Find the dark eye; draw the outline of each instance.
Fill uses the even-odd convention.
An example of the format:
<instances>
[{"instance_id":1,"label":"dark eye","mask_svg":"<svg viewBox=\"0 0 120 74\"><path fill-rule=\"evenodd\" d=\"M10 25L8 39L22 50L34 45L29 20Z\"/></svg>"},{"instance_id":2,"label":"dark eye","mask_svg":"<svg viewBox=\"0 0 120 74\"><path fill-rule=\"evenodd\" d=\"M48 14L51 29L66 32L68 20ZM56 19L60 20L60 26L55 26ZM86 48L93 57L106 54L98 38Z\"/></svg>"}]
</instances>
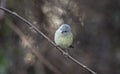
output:
<instances>
[{"instance_id":1,"label":"dark eye","mask_svg":"<svg viewBox=\"0 0 120 74\"><path fill-rule=\"evenodd\" d=\"M68 31L63 31L66 32Z\"/></svg>"}]
</instances>

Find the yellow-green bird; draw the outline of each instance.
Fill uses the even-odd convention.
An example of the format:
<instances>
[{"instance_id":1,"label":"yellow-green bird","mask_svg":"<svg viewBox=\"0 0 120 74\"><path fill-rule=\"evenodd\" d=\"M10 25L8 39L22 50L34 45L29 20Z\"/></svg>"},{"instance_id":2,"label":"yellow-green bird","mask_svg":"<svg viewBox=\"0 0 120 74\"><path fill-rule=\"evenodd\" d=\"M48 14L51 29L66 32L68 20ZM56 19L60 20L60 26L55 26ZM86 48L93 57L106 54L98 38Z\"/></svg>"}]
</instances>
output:
<instances>
[{"instance_id":1,"label":"yellow-green bird","mask_svg":"<svg viewBox=\"0 0 120 74\"><path fill-rule=\"evenodd\" d=\"M67 48L72 47L73 37L72 30L71 32L71 27L67 24L62 24L56 31L54 36L54 40L56 44L57 45L61 47L62 48Z\"/></svg>"}]
</instances>

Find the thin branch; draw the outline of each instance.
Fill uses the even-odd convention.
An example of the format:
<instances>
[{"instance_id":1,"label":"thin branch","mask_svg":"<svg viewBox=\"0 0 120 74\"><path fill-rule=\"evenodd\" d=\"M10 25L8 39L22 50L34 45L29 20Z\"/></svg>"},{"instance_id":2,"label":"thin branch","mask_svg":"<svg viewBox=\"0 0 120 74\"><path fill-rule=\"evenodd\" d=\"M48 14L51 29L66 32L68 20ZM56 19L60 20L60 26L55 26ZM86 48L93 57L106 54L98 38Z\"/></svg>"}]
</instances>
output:
<instances>
[{"instance_id":1,"label":"thin branch","mask_svg":"<svg viewBox=\"0 0 120 74\"><path fill-rule=\"evenodd\" d=\"M32 53L38 58L38 60L44 64L51 70L57 74L62 74L58 69L49 62L48 62L46 58L45 60L45 58L42 54L37 52L35 49L38 49L34 47L30 41L28 41L24 33L23 32L22 33L20 29L11 22L9 22L9 26L14 32L18 34L18 35L22 40L24 38L27 42L29 44L28 47L29 50L33 52Z\"/></svg>"},{"instance_id":2,"label":"thin branch","mask_svg":"<svg viewBox=\"0 0 120 74\"><path fill-rule=\"evenodd\" d=\"M85 65L81 63L77 60L68 54L65 53L67 52L65 52L59 47L49 38L36 27L31 23L16 13L12 11L11 11L8 9L0 7L0 9L1 9L17 17L26 23L27 23L27 25L31 27L33 29L40 34L45 38L55 47L66 56L71 60L82 67L88 71L93 74L98 74L96 72L89 68Z\"/></svg>"}]
</instances>

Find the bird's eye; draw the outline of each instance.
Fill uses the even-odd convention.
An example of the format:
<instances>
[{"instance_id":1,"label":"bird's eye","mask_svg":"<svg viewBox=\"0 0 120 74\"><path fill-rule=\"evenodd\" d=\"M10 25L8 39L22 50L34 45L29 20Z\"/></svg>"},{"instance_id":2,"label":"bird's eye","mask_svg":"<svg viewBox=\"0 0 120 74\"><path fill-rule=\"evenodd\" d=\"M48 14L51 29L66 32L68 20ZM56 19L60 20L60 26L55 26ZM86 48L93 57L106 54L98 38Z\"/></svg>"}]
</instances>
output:
<instances>
[{"instance_id":1,"label":"bird's eye","mask_svg":"<svg viewBox=\"0 0 120 74\"><path fill-rule=\"evenodd\" d=\"M66 32L68 31L63 31Z\"/></svg>"}]
</instances>

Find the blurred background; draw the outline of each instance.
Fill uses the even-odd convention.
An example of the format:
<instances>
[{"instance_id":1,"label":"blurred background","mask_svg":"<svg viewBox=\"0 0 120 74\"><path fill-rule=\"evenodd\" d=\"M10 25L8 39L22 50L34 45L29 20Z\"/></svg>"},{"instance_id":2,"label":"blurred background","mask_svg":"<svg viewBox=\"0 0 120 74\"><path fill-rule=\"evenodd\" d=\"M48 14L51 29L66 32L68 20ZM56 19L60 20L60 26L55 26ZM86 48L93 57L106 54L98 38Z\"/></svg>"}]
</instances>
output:
<instances>
[{"instance_id":1,"label":"blurred background","mask_svg":"<svg viewBox=\"0 0 120 74\"><path fill-rule=\"evenodd\" d=\"M0 0L0 6L3 7L7 8L17 13L32 23L41 31L51 39L54 40L54 34L56 30L61 24L65 23L69 24L72 28L72 31L74 35L74 41L73 43L74 47L73 49L69 49L69 54L79 61L87 66L99 74L120 74L120 0ZM30 27L25 23L16 17L7 13L3 12L5 11L0 10L0 74L90 74L89 72L70 60L70 59L65 58L64 55L42 36L36 32Z\"/></svg>"}]
</instances>

